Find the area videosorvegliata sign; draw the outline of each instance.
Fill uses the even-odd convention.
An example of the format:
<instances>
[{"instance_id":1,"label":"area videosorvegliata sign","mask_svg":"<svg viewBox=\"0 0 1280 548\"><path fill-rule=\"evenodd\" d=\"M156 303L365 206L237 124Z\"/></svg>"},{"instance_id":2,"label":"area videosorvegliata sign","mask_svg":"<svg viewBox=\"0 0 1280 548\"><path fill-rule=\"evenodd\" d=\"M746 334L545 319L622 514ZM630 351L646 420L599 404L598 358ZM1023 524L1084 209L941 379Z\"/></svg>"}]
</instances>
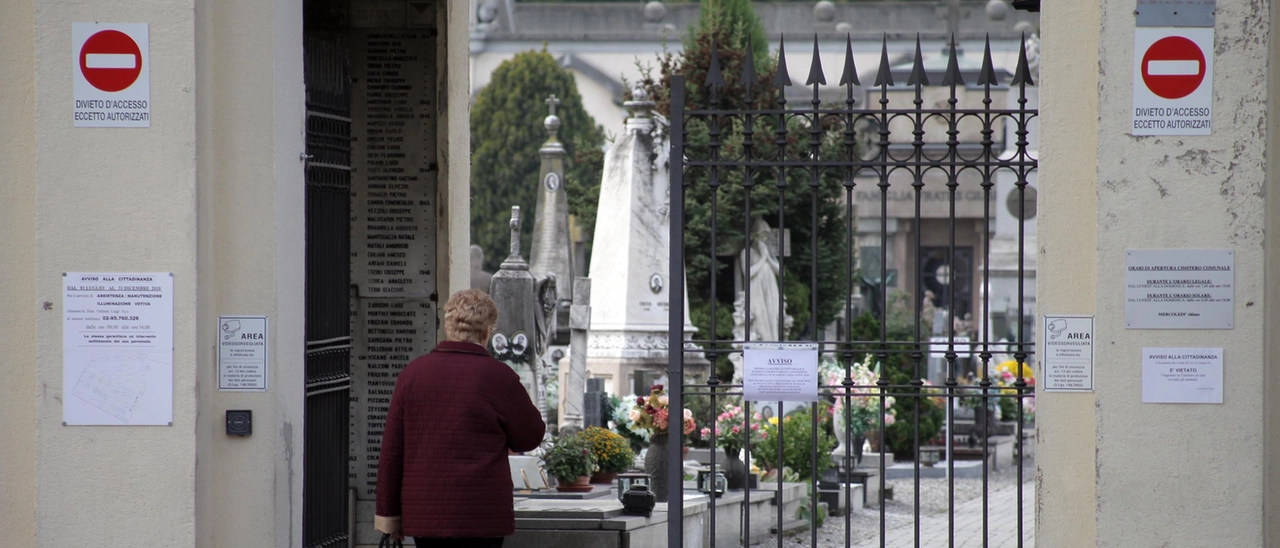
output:
<instances>
[{"instance_id":1,"label":"area videosorvegliata sign","mask_svg":"<svg viewBox=\"0 0 1280 548\"><path fill-rule=\"evenodd\" d=\"M1210 135L1212 130L1213 28L1175 27L1138 27L1135 33L1132 135Z\"/></svg>"},{"instance_id":2,"label":"area videosorvegliata sign","mask_svg":"<svg viewBox=\"0 0 1280 548\"><path fill-rule=\"evenodd\" d=\"M73 111L74 127L150 127L149 44L148 24L143 23L73 23Z\"/></svg>"}]
</instances>

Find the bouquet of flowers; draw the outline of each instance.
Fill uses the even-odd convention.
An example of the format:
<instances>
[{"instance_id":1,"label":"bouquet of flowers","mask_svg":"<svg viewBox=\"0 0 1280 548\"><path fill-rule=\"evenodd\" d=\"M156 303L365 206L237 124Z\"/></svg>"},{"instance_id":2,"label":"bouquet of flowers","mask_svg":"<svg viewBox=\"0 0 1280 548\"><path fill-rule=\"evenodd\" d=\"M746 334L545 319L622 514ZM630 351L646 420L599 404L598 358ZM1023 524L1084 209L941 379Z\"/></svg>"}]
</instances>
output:
<instances>
[{"instance_id":1,"label":"bouquet of flowers","mask_svg":"<svg viewBox=\"0 0 1280 548\"><path fill-rule=\"evenodd\" d=\"M667 432L670 421L669 401L663 385L652 385L648 397L638 396L635 401L635 406L629 411L628 416L633 431L646 431L649 436ZM691 433L697 428L690 409L683 409L682 420L682 432L686 435Z\"/></svg>"},{"instance_id":2,"label":"bouquet of flowers","mask_svg":"<svg viewBox=\"0 0 1280 548\"><path fill-rule=\"evenodd\" d=\"M831 410L835 428L843 429L846 420L854 433L868 432L879 427L882 421L885 426L894 425L896 418L893 408L896 400L891 396L884 396L885 415L880 414L881 403L878 389L866 387L875 385L879 380L879 373L873 370L873 356L868 354L863 362L852 365L851 374L854 386L847 389L843 386L844 372L840 370L828 370L826 374L826 384L833 386L832 392L835 400ZM847 398L849 407L845 408Z\"/></svg>"},{"instance_id":3,"label":"bouquet of flowers","mask_svg":"<svg viewBox=\"0 0 1280 548\"><path fill-rule=\"evenodd\" d=\"M620 435L602 428L593 426L585 429L580 435L585 439L596 462L601 472L612 473L619 473L627 471L632 466L635 456L627 441Z\"/></svg>"},{"instance_id":4,"label":"bouquet of flowers","mask_svg":"<svg viewBox=\"0 0 1280 548\"><path fill-rule=\"evenodd\" d=\"M735 453L744 448L749 436L753 444L763 439L759 436L761 417L760 413L755 413L754 419L748 428L745 418L745 414L741 406L730 403L725 406L725 410L716 417L714 428L717 445L730 453ZM701 429L702 439L710 439L712 427L705 427Z\"/></svg>"}]
</instances>

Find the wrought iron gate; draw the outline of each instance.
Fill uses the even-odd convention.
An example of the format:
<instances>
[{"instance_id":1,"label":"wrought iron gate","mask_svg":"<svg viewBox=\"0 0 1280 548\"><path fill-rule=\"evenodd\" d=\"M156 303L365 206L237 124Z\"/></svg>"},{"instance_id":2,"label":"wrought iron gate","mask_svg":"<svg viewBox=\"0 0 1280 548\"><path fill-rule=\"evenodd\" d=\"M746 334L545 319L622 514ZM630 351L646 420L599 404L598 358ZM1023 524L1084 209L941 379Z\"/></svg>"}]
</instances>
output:
<instances>
[{"instance_id":1,"label":"wrought iron gate","mask_svg":"<svg viewBox=\"0 0 1280 548\"><path fill-rule=\"evenodd\" d=\"M347 53L340 37L310 33L305 37L306 135L306 257L305 294L306 377L303 530L303 544L306 548L346 546L350 535L348 505L350 354L351 345L349 292L350 288L351 98Z\"/></svg>"},{"instance_id":2,"label":"wrought iron gate","mask_svg":"<svg viewBox=\"0 0 1280 548\"><path fill-rule=\"evenodd\" d=\"M914 60L894 74L886 36L874 85L866 87L872 105L858 105L861 85L849 41L839 86L845 97L835 104L824 103L820 94L826 82L815 36L807 104L788 105L786 89L792 86L782 53L774 79L761 83L749 49L740 75L723 74L719 54L714 52L704 81L686 84L684 76L672 76L670 106L671 212L671 292L669 348L686 350L672 353L669 365L670 405L679 410L691 396L708 396L714 417L726 400L742 397L743 385L712 372L708 379L684 378L683 364L688 353L704 353L713 363L740 352L752 333L722 338L725 278L719 273L716 258L739 250L749 273L753 253L766 253L750 241L754 223L762 218L773 225L771 248L777 255L777 310L808 310L808 326L787 327L784 313L777 316L779 339L816 341L834 376L819 379L820 403L810 403L809 543L818 545L820 410L840 402L844 434L854 440L852 405L868 402L877 426L866 434L879 438L879 478L886 478L886 447L892 439L912 462L914 532L896 544L887 537L885 492L875 488L880 526L878 545L940 546L923 527L920 494L922 456L934 450L922 436L922 418L937 409L945 416L945 455L956 457L957 404L973 406L978 435L970 452L982 459L982 546L1015 539L990 538L987 503L993 450L988 437L994 406L1007 404L1015 415L1017 546L1023 546L1023 438L1025 403L1034 402L1034 380L1023 369L1035 346L1026 326L1025 222L1016 228L1017 324L1005 335L991 326L992 244L997 173L1012 180L1017 219L1025 220L1028 177L1038 164L1028 146L1029 125L1038 112L1028 104L1027 88L1034 85L1023 41L1014 74L996 72L988 39L980 66L963 69L953 42L945 54L946 68L927 69L917 38ZM965 311L952 296L938 302L945 322L936 336L921 327L929 322L921 294L912 295L901 337L889 330L889 224L891 196L897 196L914 231L913 253L906 262L908 287L920 287L924 245L941 265L972 264L965 283L982 289ZM874 279L875 322L853 328L858 289L855 205L878 209L879 232L863 239L878 249L879 265L861 279ZM777 426L772 439L754 440L752 402L743 401L740 429L748 458L768 450L782 468L785 438L798 430ZM981 202L976 248L958 244L957 205L967 196ZM948 499L946 545L956 546L956 458L946 458ZM698 340L683 341L685 279L690 299L706 320ZM669 546L684 546L683 505L672 503L668 522ZM824 340L821 318L833 305L844 314L834 340ZM787 303L788 279L799 271L809 290L805 302ZM876 380L859 382L858 365L866 359L881 371ZM835 258L820 240L835 231L844 233ZM930 357L943 364L938 383L925 382ZM737 313L752 319L751 291L743 292ZM895 406L905 414L901 427L890 429L886 415ZM750 511L741 513L743 545L751 545ZM993 359L1006 353L1015 364L1001 377ZM962 276L946 267L930 275L946 284ZM670 474L669 493L682 493L681 474ZM710 431L712 475L716 470L717 432ZM669 462L682 462L682 444L672 441ZM710 546L717 546L714 508L709 513ZM976 317L971 339L964 337L966 312ZM789 520L777 502L777 529ZM852 545L847 511L843 545ZM788 229L807 241L783 241ZM847 454L839 464L848 471L855 457ZM729 93L746 98L726 106ZM1008 108L997 107L1000 96L1009 96ZM720 539L721 546L736 546L738 539ZM851 488L847 477L842 482L847 501ZM782 494L783 474L777 474L778 497ZM834 289L829 281L833 268L838 275ZM966 366L977 374L970 380L964 376ZM746 508L754 492L746 489Z\"/></svg>"}]
</instances>

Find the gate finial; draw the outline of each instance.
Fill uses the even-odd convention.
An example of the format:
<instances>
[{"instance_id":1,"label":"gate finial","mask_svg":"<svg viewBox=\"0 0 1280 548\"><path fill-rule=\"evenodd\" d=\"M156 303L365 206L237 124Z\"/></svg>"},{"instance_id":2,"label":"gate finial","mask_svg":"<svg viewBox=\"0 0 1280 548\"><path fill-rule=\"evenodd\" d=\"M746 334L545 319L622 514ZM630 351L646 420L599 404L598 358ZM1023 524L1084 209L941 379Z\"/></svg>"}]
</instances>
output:
<instances>
[{"instance_id":1,"label":"gate finial","mask_svg":"<svg viewBox=\"0 0 1280 548\"><path fill-rule=\"evenodd\" d=\"M713 94L720 88L725 86L726 82L723 78L718 53L718 46L714 39L712 41L712 48L710 64L706 78L705 85L712 89Z\"/></svg>"},{"instance_id":2,"label":"gate finial","mask_svg":"<svg viewBox=\"0 0 1280 548\"><path fill-rule=\"evenodd\" d=\"M956 47L954 35L952 36L950 52L947 69L942 82L943 86L963 86L964 82L958 66L958 52Z\"/></svg>"},{"instance_id":3,"label":"gate finial","mask_svg":"<svg viewBox=\"0 0 1280 548\"><path fill-rule=\"evenodd\" d=\"M792 85L786 61L785 50L785 41L784 36L780 35L780 43L776 73L773 82L774 86L780 88Z\"/></svg>"},{"instance_id":4,"label":"gate finial","mask_svg":"<svg viewBox=\"0 0 1280 548\"><path fill-rule=\"evenodd\" d=\"M1034 86L1035 84L1032 78L1027 57L1026 44L1026 36L1023 32L1020 42L1020 51L1015 73L1013 78L1010 83L1012 85L1020 85L1022 84Z\"/></svg>"},{"instance_id":5,"label":"gate finial","mask_svg":"<svg viewBox=\"0 0 1280 548\"><path fill-rule=\"evenodd\" d=\"M887 35L885 35L882 44L882 54L878 73L874 85L879 87L892 86L894 85L890 64L888 59L887 46Z\"/></svg>"},{"instance_id":6,"label":"gate finial","mask_svg":"<svg viewBox=\"0 0 1280 548\"><path fill-rule=\"evenodd\" d=\"M927 74L924 68L919 34L918 33L916 44L915 57L912 70L908 80L908 85L919 87L929 85Z\"/></svg>"},{"instance_id":7,"label":"gate finial","mask_svg":"<svg viewBox=\"0 0 1280 548\"><path fill-rule=\"evenodd\" d=\"M979 75L978 84L980 85L995 86L999 85L998 79L994 70L992 61L989 34L986 39L982 68Z\"/></svg>"},{"instance_id":8,"label":"gate finial","mask_svg":"<svg viewBox=\"0 0 1280 548\"><path fill-rule=\"evenodd\" d=\"M805 85L826 85L827 83L821 63L819 52L818 38L815 33L813 52L810 71Z\"/></svg>"},{"instance_id":9,"label":"gate finial","mask_svg":"<svg viewBox=\"0 0 1280 548\"><path fill-rule=\"evenodd\" d=\"M847 34L846 41L846 54L843 73L839 85L847 85L851 84L857 86L861 85L858 78L853 54L851 40L851 34Z\"/></svg>"},{"instance_id":10,"label":"gate finial","mask_svg":"<svg viewBox=\"0 0 1280 548\"><path fill-rule=\"evenodd\" d=\"M746 50L746 56L743 71L740 77L739 83L748 89L748 101L752 100L751 99L749 91L751 87L759 83L755 65L751 38L748 36L748 46Z\"/></svg>"}]
</instances>

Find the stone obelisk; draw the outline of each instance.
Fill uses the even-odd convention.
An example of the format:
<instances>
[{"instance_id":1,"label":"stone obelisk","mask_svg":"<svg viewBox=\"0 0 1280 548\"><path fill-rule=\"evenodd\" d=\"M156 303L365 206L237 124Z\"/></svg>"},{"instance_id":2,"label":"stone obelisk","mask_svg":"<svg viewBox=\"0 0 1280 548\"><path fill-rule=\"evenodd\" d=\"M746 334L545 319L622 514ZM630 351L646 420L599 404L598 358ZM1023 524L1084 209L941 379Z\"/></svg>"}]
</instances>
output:
<instances>
[{"instance_id":1,"label":"stone obelisk","mask_svg":"<svg viewBox=\"0 0 1280 548\"><path fill-rule=\"evenodd\" d=\"M536 276L555 275L557 282L557 329L551 345L567 345L569 341L569 313L573 298L574 266L570 235L569 213L564 178L566 150L556 135L562 122L555 113L559 101L554 95L545 100L551 112L543 122L549 137L540 149L541 164L529 269Z\"/></svg>"},{"instance_id":2,"label":"stone obelisk","mask_svg":"<svg viewBox=\"0 0 1280 548\"><path fill-rule=\"evenodd\" d=\"M668 311L671 299L669 289L670 208L668 147L654 138L653 104L641 88L633 92L634 100L624 103L630 114L623 132L606 152L590 266L591 290L591 324L587 369L592 377L604 378L610 392L624 396L633 391L635 381L642 372L654 378L665 373L668 359ZM706 373L707 363L702 354L686 354L686 374ZM689 319L687 295L684 301L686 322L682 329L687 340L695 330Z\"/></svg>"}]
</instances>

